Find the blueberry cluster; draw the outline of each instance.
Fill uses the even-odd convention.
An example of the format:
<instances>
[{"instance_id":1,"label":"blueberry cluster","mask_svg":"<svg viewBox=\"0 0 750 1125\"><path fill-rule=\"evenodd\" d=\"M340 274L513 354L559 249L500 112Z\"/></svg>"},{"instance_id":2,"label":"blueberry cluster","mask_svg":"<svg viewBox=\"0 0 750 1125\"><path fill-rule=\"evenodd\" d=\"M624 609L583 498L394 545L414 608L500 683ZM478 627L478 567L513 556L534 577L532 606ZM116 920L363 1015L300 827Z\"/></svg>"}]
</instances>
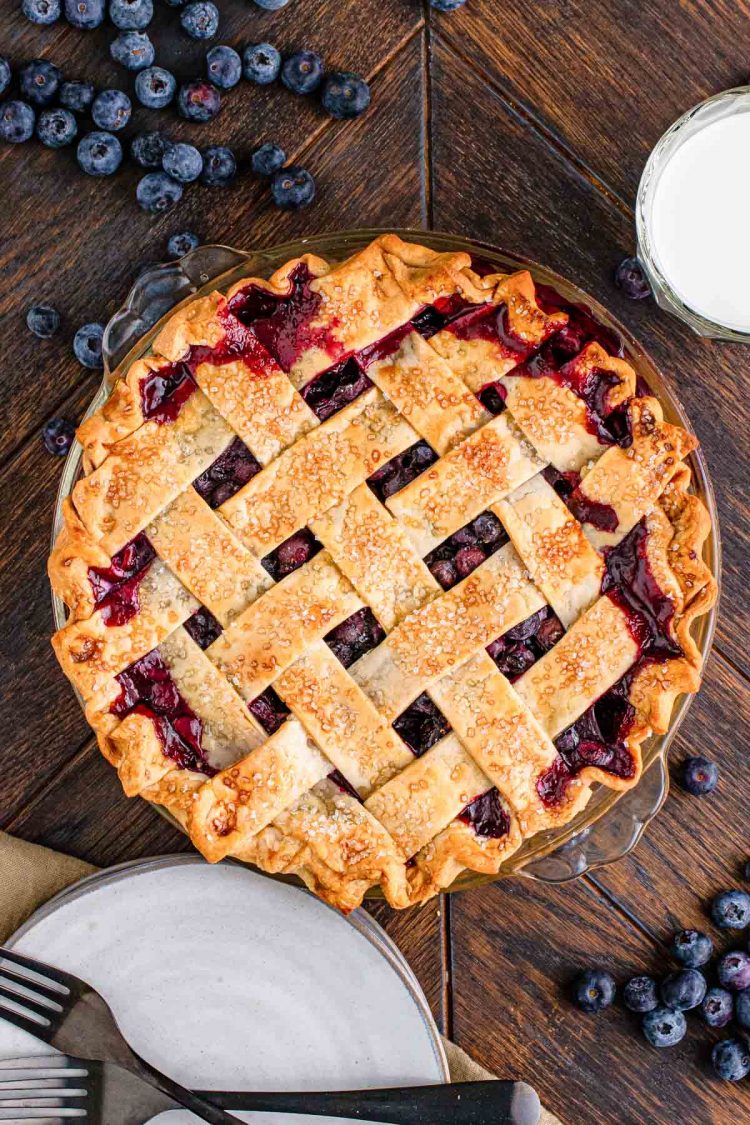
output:
<instances>
[{"instance_id":1,"label":"blueberry cluster","mask_svg":"<svg viewBox=\"0 0 750 1125\"><path fill-rule=\"evenodd\" d=\"M649 1043L656 1048L672 1047L684 1038L688 1026L684 1012L698 1010L703 1022L711 1028L724 1028L734 1020L737 1030L736 1036L716 1042L711 1053L712 1064L717 1077L730 1081L738 1081L750 1074L750 953L742 949L731 950L714 959L714 943L708 934L687 928L674 934L668 951L680 967L658 981L650 975L634 976L624 985L622 999L627 1009L641 1016L642 1032ZM578 1007L587 1012L598 1012L611 1005L618 989L614 978L606 969L594 968L581 973L574 985L574 997ZM710 908L711 919L720 930L746 930L750 925L750 894L740 890L725 890L715 897ZM745 869L745 876L750 878L750 861Z\"/></svg>"}]
</instances>

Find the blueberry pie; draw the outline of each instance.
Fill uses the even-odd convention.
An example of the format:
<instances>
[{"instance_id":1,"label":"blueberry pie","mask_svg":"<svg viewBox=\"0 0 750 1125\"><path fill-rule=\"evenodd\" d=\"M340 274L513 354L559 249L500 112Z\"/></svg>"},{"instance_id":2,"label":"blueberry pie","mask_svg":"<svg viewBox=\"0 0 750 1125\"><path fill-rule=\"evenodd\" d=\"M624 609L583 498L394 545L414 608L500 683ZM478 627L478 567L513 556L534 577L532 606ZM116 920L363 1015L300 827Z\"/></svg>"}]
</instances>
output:
<instances>
[{"instance_id":1,"label":"blueberry pie","mask_svg":"<svg viewBox=\"0 0 750 1125\"><path fill-rule=\"evenodd\" d=\"M125 789L171 809L207 860L234 856L272 872L297 874L324 899L349 911L377 884L396 908L422 901L451 884L464 869L493 874L527 837L566 822L586 804L595 783L623 790L638 784L643 739L667 728L675 696L699 687L700 658L690 624L714 603L716 589L701 552L711 524L701 501L690 490L693 435L665 420L659 403L638 379L616 334L523 271L505 276L463 252L439 253L386 234L340 265L306 254L264 280L250 278L182 305L160 331L149 354L133 363L105 406L79 428L85 471L65 505L65 525L50 559L50 580L71 614L52 642L63 669L85 701L87 717Z\"/></svg>"}]
</instances>

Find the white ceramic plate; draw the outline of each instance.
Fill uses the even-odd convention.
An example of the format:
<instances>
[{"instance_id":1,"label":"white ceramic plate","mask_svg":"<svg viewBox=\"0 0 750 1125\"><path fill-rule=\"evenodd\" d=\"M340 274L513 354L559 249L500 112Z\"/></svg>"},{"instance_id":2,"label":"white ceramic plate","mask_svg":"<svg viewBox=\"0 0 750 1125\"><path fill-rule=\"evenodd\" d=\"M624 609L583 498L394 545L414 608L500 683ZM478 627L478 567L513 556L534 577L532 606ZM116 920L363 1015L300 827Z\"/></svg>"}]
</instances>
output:
<instances>
[{"instance_id":1,"label":"white ceramic plate","mask_svg":"<svg viewBox=\"0 0 750 1125\"><path fill-rule=\"evenodd\" d=\"M98 988L111 1004L126 1037L140 1054L184 1085L208 1089L340 1089L446 1081L447 1070L437 1030L416 980L395 946L366 913L357 911L348 921L308 893L230 863L212 867L196 857L171 857L134 864L92 877L35 913L9 943L20 951L80 975ZM49 1048L0 1020L0 1054L6 1057L45 1053ZM331 1119L268 1114L238 1115L254 1124L323 1125ZM189 1113L175 1112L159 1116L160 1125L196 1121Z\"/></svg>"}]
</instances>

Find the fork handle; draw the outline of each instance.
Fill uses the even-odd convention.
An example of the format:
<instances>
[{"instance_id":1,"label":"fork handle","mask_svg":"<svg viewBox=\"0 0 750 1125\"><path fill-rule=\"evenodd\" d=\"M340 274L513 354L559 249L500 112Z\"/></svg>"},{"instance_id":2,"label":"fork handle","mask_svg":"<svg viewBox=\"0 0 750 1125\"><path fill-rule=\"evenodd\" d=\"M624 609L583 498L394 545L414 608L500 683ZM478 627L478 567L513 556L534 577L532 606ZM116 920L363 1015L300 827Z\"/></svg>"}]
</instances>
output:
<instances>
[{"instance_id":1,"label":"fork handle","mask_svg":"<svg viewBox=\"0 0 750 1125\"><path fill-rule=\"evenodd\" d=\"M293 1113L381 1122L385 1125L481 1125L537 1125L540 1114L539 1098L531 1086L523 1082L495 1080L387 1089L368 1089L359 1091L274 1093L250 1092L223 1093L203 1092L202 1096L227 1109Z\"/></svg>"},{"instance_id":2,"label":"fork handle","mask_svg":"<svg viewBox=\"0 0 750 1125\"><path fill-rule=\"evenodd\" d=\"M225 1111L231 1108L242 1108L234 1104L225 1107L219 1101L214 1093L204 1094L194 1092L180 1085L148 1064L144 1059L136 1055L136 1060L141 1066L141 1076L163 1093L210 1125L243 1125L238 1119Z\"/></svg>"}]
</instances>

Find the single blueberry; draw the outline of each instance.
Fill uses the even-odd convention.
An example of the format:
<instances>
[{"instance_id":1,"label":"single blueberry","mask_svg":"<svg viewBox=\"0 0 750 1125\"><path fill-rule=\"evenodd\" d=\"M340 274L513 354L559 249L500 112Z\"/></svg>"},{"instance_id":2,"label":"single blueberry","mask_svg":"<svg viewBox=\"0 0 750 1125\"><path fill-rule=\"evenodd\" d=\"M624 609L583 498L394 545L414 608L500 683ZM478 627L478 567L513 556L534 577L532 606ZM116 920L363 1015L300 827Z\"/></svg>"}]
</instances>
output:
<instances>
[{"instance_id":1,"label":"single blueberry","mask_svg":"<svg viewBox=\"0 0 750 1125\"><path fill-rule=\"evenodd\" d=\"M282 60L280 53L274 46L268 43L247 45L243 53L243 72L245 79L259 85L269 84L276 80L280 72Z\"/></svg>"},{"instance_id":2,"label":"single blueberry","mask_svg":"<svg viewBox=\"0 0 750 1125\"><path fill-rule=\"evenodd\" d=\"M69 451L75 437L75 424L70 420L62 418L55 418L46 424L43 430L43 442L48 452L57 456L65 456Z\"/></svg>"},{"instance_id":3,"label":"single blueberry","mask_svg":"<svg viewBox=\"0 0 750 1125\"><path fill-rule=\"evenodd\" d=\"M216 5L209 0L192 0L182 10L180 17L180 22L183 29L191 38L199 40L212 39L218 31L220 14Z\"/></svg>"},{"instance_id":4,"label":"single blueberry","mask_svg":"<svg viewBox=\"0 0 750 1125\"><path fill-rule=\"evenodd\" d=\"M203 168L200 179L205 185L215 187L223 187L228 185L235 177L237 165L234 154L231 149L225 146L209 146L203 152Z\"/></svg>"},{"instance_id":5,"label":"single blueberry","mask_svg":"<svg viewBox=\"0 0 750 1125\"><path fill-rule=\"evenodd\" d=\"M153 0L109 0L109 14L112 22L119 30L143 30L150 24L154 13Z\"/></svg>"},{"instance_id":6,"label":"single blueberry","mask_svg":"<svg viewBox=\"0 0 750 1125\"><path fill-rule=\"evenodd\" d=\"M577 1006L586 1012L597 1012L609 1006L613 1002L616 991L616 984L612 974L605 970L599 969L590 969L581 973L574 983L574 999Z\"/></svg>"},{"instance_id":7,"label":"single blueberry","mask_svg":"<svg viewBox=\"0 0 750 1125\"><path fill-rule=\"evenodd\" d=\"M56 22L61 16L61 5L60 0L23 0L22 7L22 13L30 22L40 25L50 25Z\"/></svg>"},{"instance_id":8,"label":"single blueberry","mask_svg":"<svg viewBox=\"0 0 750 1125\"><path fill-rule=\"evenodd\" d=\"M715 897L711 905L711 916L715 924L721 929L746 929L750 923L750 895L740 890L731 890L722 892Z\"/></svg>"},{"instance_id":9,"label":"single blueberry","mask_svg":"<svg viewBox=\"0 0 750 1125\"><path fill-rule=\"evenodd\" d=\"M110 54L114 61L132 71L137 71L152 65L155 59L155 49L148 35L138 31L124 31L119 34L110 45Z\"/></svg>"},{"instance_id":10,"label":"single blueberry","mask_svg":"<svg viewBox=\"0 0 750 1125\"><path fill-rule=\"evenodd\" d=\"M636 257L627 257L620 262L615 271L614 280L617 287L621 289L626 297L635 300L640 300L651 296L651 288L640 262Z\"/></svg>"},{"instance_id":11,"label":"single blueberry","mask_svg":"<svg viewBox=\"0 0 750 1125\"><path fill-rule=\"evenodd\" d=\"M687 929L677 932L673 937L670 948L674 957L683 964L691 968L697 968L709 961L713 953L713 942L709 936L701 932L691 929Z\"/></svg>"},{"instance_id":12,"label":"single blueberry","mask_svg":"<svg viewBox=\"0 0 750 1125\"><path fill-rule=\"evenodd\" d=\"M750 988L739 991L735 996L734 1001L734 1015L737 1022L743 1029L750 1030Z\"/></svg>"},{"instance_id":13,"label":"single blueberry","mask_svg":"<svg viewBox=\"0 0 750 1125\"><path fill-rule=\"evenodd\" d=\"M170 259L180 258L196 248L200 241L197 235L190 231L185 231L174 234L170 237L167 243L167 254Z\"/></svg>"},{"instance_id":14,"label":"single blueberry","mask_svg":"<svg viewBox=\"0 0 750 1125\"><path fill-rule=\"evenodd\" d=\"M323 61L315 52L303 50L288 57L284 62L281 69L281 76L283 84L295 94L304 95L314 92L320 85L323 75Z\"/></svg>"},{"instance_id":15,"label":"single blueberry","mask_svg":"<svg viewBox=\"0 0 750 1125\"><path fill-rule=\"evenodd\" d=\"M0 139L10 143L21 143L26 141L34 134L35 116L34 110L27 103L16 100L9 100L0 104Z\"/></svg>"},{"instance_id":16,"label":"single blueberry","mask_svg":"<svg viewBox=\"0 0 750 1125\"><path fill-rule=\"evenodd\" d=\"M104 326L95 322L89 322L80 327L76 332L73 341L73 349L76 359L84 366L91 369L103 368L102 345Z\"/></svg>"},{"instance_id":17,"label":"single blueberry","mask_svg":"<svg viewBox=\"0 0 750 1125\"><path fill-rule=\"evenodd\" d=\"M717 963L717 975L720 985L733 991L740 991L750 987L750 955L742 951L731 951L720 958Z\"/></svg>"},{"instance_id":18,"label":"single blueberry","mask_svg":"<svg viewBox=\"0 0 750 1125\"><path fill-rule=\"evenodd\" d=\"M73 113L66 109L55 108L43 110L39 115L36 126L37 136L42 143L51 148L61 148L73 142L79 130Z\"/></svg>"},{"instance_id":19,"label":"single blueberry","mask_svg":"<svg viewBox=\"0 0 750 1125\"><path fill-rule=\"evenodd\" d=\"M183 187L164 172L149 172L139 181L136 191L136 197L139 204L144 211L153 214L158 214L168 211L180 201L183 193Z\"/></svg>"},{"instance_id":20,"label":"single blueberry","mask_svg":"<svg viewBox=\"0 0 750 1125\"><path fill-rule=\"evenodd\" d=\"M204 123L209 121L217 115L220 109L221 99L219 90L210 81L197 79L181 85L178 95L178 109L181 116L193 122Z\"/></svg>"},{"instance_id":21,"label":"single blueberry","mask_svg":"<svg viewBox=\"0 0 750 1125\"><path fill-rule=\"evenodd\" d=\"M227 45L220 45L212 48L206 55L206 64L208 77L221 89L230 89L237 85L242 76L242 61L237 51Z\"/></svg>"},{"instance_id":22,"label":"single blueberry","mask_svg":"<svg viewBox=\"0 0 750 1125\"><path fill-rule=\"evenodd\" d=\"M77 149L77 160L82 171L91 176L104 176L113 174L120 166L122 159L122 148L117 137L108 132L95 131L84 135L79 142Z\"/></svg>"},{"instance_id":23,"label":"single blueberry","mask_svg":"<svg viewBox=\"0 0 750 1125\"><path fill-rule=\"evenodd\" d=\"M711 987L707 992L701 1004L701 1014L704 1021L710 1027L723 1027L732 1020L734 1006L732 994L725 989L718 987ZM744 994L739 993L737 999Z\"/></svg>"},{"instance_id":24,"label":"single blueberry","mask_svg":"<svg viewBox=\"0 0 750 1125\"><path fill-rule=\"evenodd\" d=\"M271 191L275 204L280 208L286 210L296 210L309 206L315 198L315 181L309 172L298 166L291 166L275 173L271 182Z\"/></svg>"},{"instance_id":25,"label":"single blueberry","mask_svg":"<svg viewBox=\"0 0 750 1125\"><path fill-rule=\"evenodd\" d=\"M197 179L200 175L203 168L203 159L199 150L192 145L185 143L176 143L168 145L162 160L163 171L180 183L188 183Z\"/></svg>"},{"instance_id":26,"label":"single blueberry","mask_svg":"<svg viewBox=\"0 0 750 1125\"><path fill-rule=\"evenodd\" d=\"M130 118L132 110L130 99L123 91L115 89L105 89L95 97L91 110L91 114L95 124L100 128L110 131L118 131L126 126Z\"/></svg>"},{"instance_id":27,"label":"single blueberry","mask_svg":"<svg viewBox=\"0 0 750 1125\"><path fill-rule=\"evenodd\" d=\"M137 134L130 143L130 151L132 158L142 167L152 169L162 168L162 161L170 142L164 134L158 131L148 131Z\"/></svg>"},{"instance_id":28,"label":"single blueberry","mask_svg":"<svg viewBox=\"0 0 750 1125\"><path fill-rule=\"evenodd\" d=\"M682 778L684 788L693 795L698 796L704 795L713 791L718 781L718 766L703 756L689 756L682 764Z\"/></svg>"},{"instance_id":29,"label":"single blueberry","mask_svg":"<svg viewBox=\"0 0 750 1125\"><path fill-rule=\"evenodd\" d=\"M95 95L95 88L92 83L80 81L68 81L61 84L59 95L59 101L63 107L75 112L84 112L88 110L93 102Z\"/></svg>"},{"instance_id":30,"label":"single blueberry","mask_svg":"<svg viewBox=\"0 0 750 1125\"><path fill-rule=\"evenodd\" d=\"M451 12L456 10L463 6L466 0L430 0L431 5L435 10L443 12Z\"/></svg>"},{"instance_id":31,"label":"single blueberry","mask_svg":"<svg viewBox=\"0 0 750 1125\"><path fill-rule=\"evenodd\" d=\"M714 1045L711 1056L713 1068L718 1077L724 1080L736 1082L744 1078L750 1071L750 1052L746 1041L738 1039L730 1039L720 1041Z\"/></svg>"},{"instance_id":32,"label":"single blueberry","mask_svg":"<svg viewBox=\"0 0 750 1125\"><path fill-rule=\"evenodd\" d=\"M30 102L39 106L46 106L56 99L62 76L61 70L47 59L34 59L22 67L19 73L19 83L21 95Z\"/></svg>"},{"instance_id":33,"label":"single blueberry","mask_svg":"<svg viewBox=\"0 0 750 1125\"><path fill-rule=\"evenodd\" d=\"M98 27L103 23L105 16L105 7L104 0L64 0L64 14L67 21L71 26L84 30L92 30Z\"/></svg>"},{"instance_id":34,"label":"single blueberry","mask_svg":"<svg viewBox=\"0 0 750 1125\"><path fill-rule=\"evenodd\" d=\"M653 1047L664 1048L673 1046L682 1040L686 1032L687 1026L685 1017L682 1011L664 1007L659 1007L645 1014L642 1021L642 1029L646 1038Z\"/></svg>"},{"instance_id":35,"label":"single blueberry","mask_svg":"<svg viewBox=\"0 0 750 1125\"><path fill-rule=\"evenodd\" d=\"M355 118L361 115L369 106L371 98L369 86L365 80L356 74L345 72L338 72L329 75L325 80L321 99L323 107L332 117L339 119Z\"/></svg>"},{"instance_id":36,"label":"single blueberry","mask_svg":"<svg viewBox=\"0 0 750 1125\"><path fill-rule=\"evenodd\" d=\"M262 176L270 176L275 172L282 168L286 161L286 154L281 147L268 141L254 150L251 155L251 167L256 174Z\"/></svg>"},{"instance_id":37,"label":"single blueberry","mask_svg":"<svg viewBox=\"0 0 750 1125\"><path fill-rule=\"evenodd\" d=\"M698 1006L705 996L707 987L705 978L699 969L683 969L669 975L662 981L660 990L663 1003L668 1007L684 1011L690 1010Z\"/></svg>"},{"instance_id":38,"label":"single blueberry","mask_svg":"<svg viewBox=\"0 0 750 1125\"><path fill-rule=\"evenodd\" d=\"M29 309L26 316L26 323L31 333L41 339L47 339L51 337L58 331L61 318L57 309L49 305L36 305Z\"/></svg>"},{"instance_id":39,"label":"single blueberry","mask_svg":"<svg viewBox=\"0 0 750 1125\"><path fill-rule=\"evenodd\" d=\"M633 978L626 983L623 992L623 1000L626 1008L634 1012L643 1013L654 1010L659 1004L658 990L656 981L648 975L641 975Z\"/></svg>"},{"instance_id":40,"label":"single blueberry","mask_svg":"<svg viewBox=\"0 0 750 1125\"><path fill-rule=\"evenodd\" d=\"M289 3L289 0L255 0L256 5L263 10L272 11L279 10L284 7Z\"/></svg>"},{"instance_id":41,"label":"single blueberry","mask_svg":"<svg viewBox=\"0 0 750 1125\"><path fill-rule=\"evenodd\" d=\"M12 78L12 73L10 65L8 61L4 56L0 56L0 95L4 94L10 85Z\"/></svg>"},{"instance_id":42,"label":"single blueberry","mask_svg":"<svg viewBox=\"0 0 750 1125\"><path fill-rule=\"evenodd\" d=\"M165 68L158 66L151 66L139 72L135 80L135 94L139 101L148 108L159 109L166 107L174 97L177 86L175 77Z\"/></svg>"}]
</instances>

